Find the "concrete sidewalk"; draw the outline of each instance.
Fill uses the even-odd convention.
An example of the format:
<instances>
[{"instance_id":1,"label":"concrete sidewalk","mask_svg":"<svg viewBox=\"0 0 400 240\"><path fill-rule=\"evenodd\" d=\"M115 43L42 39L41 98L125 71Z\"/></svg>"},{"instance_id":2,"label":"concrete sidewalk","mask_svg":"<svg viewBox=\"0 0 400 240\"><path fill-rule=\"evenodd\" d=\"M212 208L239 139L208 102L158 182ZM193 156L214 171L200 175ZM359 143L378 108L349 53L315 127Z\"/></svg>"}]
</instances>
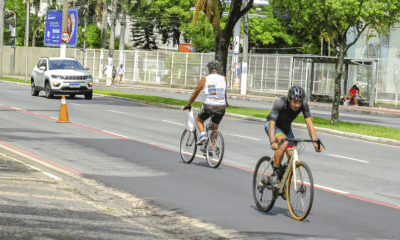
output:
<instances>
[{"instance_id":1,"label":"concrete sidewalk","mask_svg":"<svg viewBox=\"0 0 400 240\"><path fill-rule=\"evenodd\" d=\"M96 182L68 172L52 165L50 161L31 155L27 157L26 153L4 143L0 142L0 239L117 239L223 239L240 236L234 230L224 230L210 224L178 215L170 211L163 210L149 205L143 200L132 195L123 193L106 187Z\"/></svg>"}]
</instances>

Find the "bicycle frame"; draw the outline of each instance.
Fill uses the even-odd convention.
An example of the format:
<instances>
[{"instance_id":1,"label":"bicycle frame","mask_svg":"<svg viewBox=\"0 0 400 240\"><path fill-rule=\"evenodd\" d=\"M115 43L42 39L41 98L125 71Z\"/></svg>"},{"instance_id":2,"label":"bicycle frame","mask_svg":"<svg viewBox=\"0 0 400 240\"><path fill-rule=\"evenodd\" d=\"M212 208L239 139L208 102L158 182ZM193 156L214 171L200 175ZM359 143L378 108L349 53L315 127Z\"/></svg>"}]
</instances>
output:
<instances>
[{"instance_id":1,"label":"bicycle frame","mask_svg":"<svg viewBox=\"0 0 400 240\"><path fill-rule=\"evenodd\" d=\"M298 161L299 163L299 156L297 148L297 146L294 146L293 149L293 155L290 160L288 164L288 166L285 172L279 185L279 193L282 193L287 180L289 174L292 169L293 169L293 175L295 180L296 178L296 165ZM296 192L297 190L297 184L294 184L294 188ZM302 178L301 180L303 180Z\"/></svg>"},{"instance_id":2,"label":"bicycle frame","mask_svg":"<svg viewBox=\"0 0 400 240\"><path fill-rule=\"evenodd\" d=\"M288 165L288 166L278 186L279 192L281 194L285 185L289 174L292 169L293 169L293 175L295 180L296 178L296 170L295 165L296 167L297 162L299 162L299 155L298 153L297 146L294 146L293 149L293 155L290 159ZM265 171L268 169L269 165L267 165L267 166L262 174L263 175L265 175ZM260 177L259 183L262 187L263 186L263 182L262 184L261 179ZM297 190L297 184L294 184L294 188L296 192ZM272 162L268 163L271 164L272 164Z\"/></svg>"}]
</instances>

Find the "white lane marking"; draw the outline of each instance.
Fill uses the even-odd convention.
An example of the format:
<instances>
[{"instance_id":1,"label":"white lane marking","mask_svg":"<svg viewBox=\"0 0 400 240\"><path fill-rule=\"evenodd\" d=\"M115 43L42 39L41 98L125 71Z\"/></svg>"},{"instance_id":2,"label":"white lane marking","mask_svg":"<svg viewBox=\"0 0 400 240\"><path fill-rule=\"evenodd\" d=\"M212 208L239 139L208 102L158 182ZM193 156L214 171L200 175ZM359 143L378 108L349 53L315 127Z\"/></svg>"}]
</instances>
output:
<instances>
[{"instance_id":1,"label":"white lane marking","mask_svg":"<svg viewBox=\"0 0 400 240\"><path fill-rule=\"evenodd\" d=\"M44 174L58 181L61 181L62 179L52 174L45 172L41 172Z\"/></svg>"},{"instance_id":2,"label":"white lane marking","mask_svg":"<svg viewBox=\"0 0 400 240\"><path fill-rule=\"evenodd\" d=\"M9 107L12 109L19 110L20 111L24 111L24 110L14 107Z\"/></svg>"},{"instance_id":3,"label":"white lane marking","mask_svg":"<svg viewBox=\"0 0 400 240\"><path fill-rule=\"evenodd\" d=\"M179 125L181 126L185 126L185 124L178 123L170 121L165 120L161 120L168 123Z\"/></svg>"},{"instance_id":4,"label":"white lane marking","mask_svg":"<svg viewBox=\"0 0 400 240\"><path fill-rule=\"evenodd\" d=\"M346 159L360 162L369 163L369 161L361 160L353 158L343 156L332 154L327 154L334 157L342 158Z\"/></svg>"},{"instance_id":5,"label":"white lane marking","mask_svg":"<svg viewBox=\"0 0 400 240\"><path fill-rule=\"evenodd\" d=\"M108 110L115 113L123 114L127 114L128 113L122 112L121 112L113 110Z\"/></svg>"},{"instance_id":6,"label":"white lane marking","mask_svg":"<svg viewBox=\"0 0 400 240\"><path fill-rule=\"evenodd\" d=\"M12 93L17 93L12 91L7 91L5 92Z\"/></svg>"},{"instance_id":7,"label":"white lane marking","mask_svg":"<svg viewBox=\"0 0 400 240\"><path fill-rule=\"evenodd\" d=\"M228 134L232 136L239 137L249 139L256 140L257 141L261 141L261 139L254 138L245 136L238 135L232 134Z\"/></svg>"},{"instance_id":8,"label":"white lane marking","mask_svg":"<svg viewBox=\"0 0 400 240\"><path fill-rule=\"evenodd\" d=\"M314 184L314 186L320 188L328 190L335 192L336 192L344 194L349 194L348 192L342 191L336 189L325 187L320 185Z\"/></svg>"},{"instance_id":9,"label":"white lane marking","mask_svg":"<svg viewBox=\"0 0 400 240\"><path fill-rule=\"evenodd\" d=\"M102 131L113 135L118 136L125 138L130 139L129 137L118 134L111 132L103 130Z\"/></svg>"},{"instance_id":10,"label":"white lane marking","mask_svg":"<svg viewBox=\"0 0 400 240\"><path fill-rule=\"evenodd\" d=\"M71 104L79 106L85 106L83 104L71 103Z\"/></svg>"}]
</instances>

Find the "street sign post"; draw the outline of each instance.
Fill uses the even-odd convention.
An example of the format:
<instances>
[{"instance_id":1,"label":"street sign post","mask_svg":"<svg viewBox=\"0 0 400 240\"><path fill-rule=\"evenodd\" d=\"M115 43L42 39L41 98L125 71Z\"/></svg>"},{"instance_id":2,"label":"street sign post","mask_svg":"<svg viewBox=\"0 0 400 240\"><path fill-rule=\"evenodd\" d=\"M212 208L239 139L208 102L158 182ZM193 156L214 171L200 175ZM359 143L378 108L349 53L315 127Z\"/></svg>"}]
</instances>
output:
<instances>
[{"instance_id":1,"label":"street sign post","mask_svg":"<svg viewBox=\"0 0 400 240\"><path fill-rule=\"evenodd\" d=\"M78 23L78 9L69 9L68 14L68 22L67 31L64 33L62 33L62 10L48 10L46 14L45 28L44 41L44 46L55 47L60 47L63 40L62 35L66 33L68 34L68 39L64 42L66 42L67 47L77 47Z\"/></svg>"}]
</instances>

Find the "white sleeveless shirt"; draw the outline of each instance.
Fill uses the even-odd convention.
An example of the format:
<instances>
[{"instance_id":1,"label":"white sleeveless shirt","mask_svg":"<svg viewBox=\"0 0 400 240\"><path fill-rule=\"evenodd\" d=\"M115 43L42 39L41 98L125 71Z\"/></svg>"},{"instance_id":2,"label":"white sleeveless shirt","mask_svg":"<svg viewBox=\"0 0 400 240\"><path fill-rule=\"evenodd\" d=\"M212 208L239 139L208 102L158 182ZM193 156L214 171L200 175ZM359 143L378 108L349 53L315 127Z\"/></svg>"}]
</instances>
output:
<instances>
[{"instance_id":1,"label":"white sleeveless shirt","mask_svg":"<svg viewBox=\"0 0 400 240\"><path fill-rule=\"evenodd\" d=\"M204 103L205 104L213 106L225 106L226 104L225 96L226 88L226 84L225 79L222 75L216 74L211 74L206 77L206 82L204 87L203 90L205 96Z\"/></svg>"}]
</instances>

